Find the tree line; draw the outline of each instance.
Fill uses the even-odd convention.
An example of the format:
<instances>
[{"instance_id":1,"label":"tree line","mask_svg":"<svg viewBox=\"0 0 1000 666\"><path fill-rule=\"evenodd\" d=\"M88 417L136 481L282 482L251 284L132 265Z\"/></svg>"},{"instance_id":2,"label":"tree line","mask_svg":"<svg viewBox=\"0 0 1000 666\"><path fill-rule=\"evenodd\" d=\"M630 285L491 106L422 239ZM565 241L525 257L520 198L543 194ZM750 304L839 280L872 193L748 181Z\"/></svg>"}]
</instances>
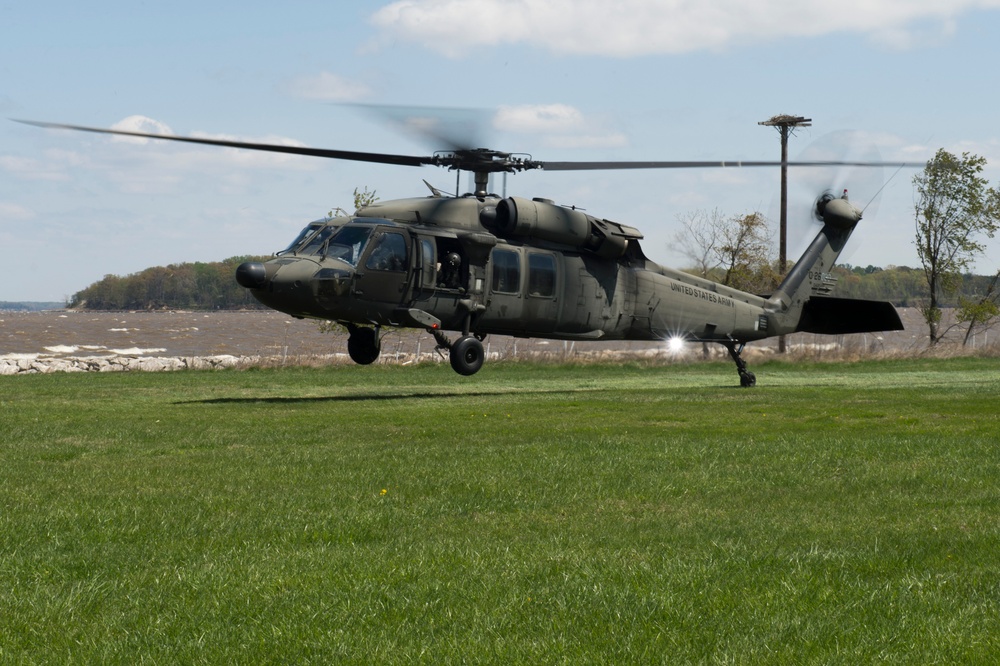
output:
<instances>
[{"instance_id":1,"label":"tree line","mask_svg":"<svg viewBox=\"0 0 1000 666\"><path fill-rule=\"evenodd\" d=\"M94 310L136 310L181 309L209 310L224 309L264 309L247 290L237 284L234 275L237 266L245 261L264 261L266 257L237 256L218 262L204 262L173 264L163 267L153 267L126 276L108 275L73 295L68 304L71 308Z\"/></svg>"},{"instance_id":2,"label":"tree line","mask_svg":"<svg viewBox=\"0 0 1000 666\"><path fill-rule=\"evenodd\" d=\"M928 300L926 279L923 269L904 266L891 266L884 268L872 266L862 267L843 264L835 267L832 272L837 281L832 294L839 297L889 301L898 307L923 307ZM969 272L958 276L955 290L941 296L937 304L945 308L960 308L965 300L981 298L990 291L995 276L976 275Z\"/></svg>"},{"instance_id":3,"label":"tree line","mask_svg":"<svg viewBox=\"0 0 1000 666\"><path fill-rule=\"evenodd\" d=\"M926 280L923 269L904 266L856 266L846 263L835 266L831 272L836 281L831 295L838 297L887 301L898 307L924 307L928 299ZM762 263L735 262L735 270L732 265L725 267L711 267L705 272L692 267L685 270L691 273L750 292L765 295L772 291L780 277L776 262L770 261ZM966 273L958 276L956 289L938 298L938 306L945 308L959 308L965 300L978 299L989 292L996 277Z\"/></svg>"},{"instance_id":4,"label":"tree line","mask_svg":"<svg viewBox=\"0 0 1000 666\"><path fill-rule=\"evenodd\" d=\"M264 308L234 281L235 268L244 261L265 259L260 257L234 257L220 262L174 264L164 267L154 267L126 276L109 275L78 292L71 298L70 307L97 310L197 309L202 310ZM923 269L904 266L863 267L844 264L835 267L831 273L838 279L833 294L842 297L890 301L898 307L921 307L927 302L927 286ZM704 274L711 279L753 289L777 274L776 267L770 264L753 268L745 260L737 260L723 267L711 267ZM995 277L967 273L959 276L957 289L939 298L938 306L958 309L964 301L976 300L990 292ZM756 289L765 294L769 289Z\"/></svg>"}]
</instances>

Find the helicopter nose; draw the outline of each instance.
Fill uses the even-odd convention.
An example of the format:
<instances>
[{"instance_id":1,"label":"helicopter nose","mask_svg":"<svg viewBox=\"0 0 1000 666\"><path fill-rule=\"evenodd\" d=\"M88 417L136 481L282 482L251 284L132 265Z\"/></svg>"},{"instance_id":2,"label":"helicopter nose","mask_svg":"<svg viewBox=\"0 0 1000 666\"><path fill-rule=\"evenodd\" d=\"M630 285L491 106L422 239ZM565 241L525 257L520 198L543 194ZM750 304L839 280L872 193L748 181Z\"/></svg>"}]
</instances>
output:
<instances>
[{"instance_id":1,"label":"helicopter nose","mask_svg":"<svg viewBox=\"0 0 1000 666\"><path fill-rule=\"evenodd\" d=\"M243 287L249 289L259 289L263 287L266 281L266 270L264 264L259 262L244 262L237 267L236 274L236 281Z\"/></svg>"}]
</instances>

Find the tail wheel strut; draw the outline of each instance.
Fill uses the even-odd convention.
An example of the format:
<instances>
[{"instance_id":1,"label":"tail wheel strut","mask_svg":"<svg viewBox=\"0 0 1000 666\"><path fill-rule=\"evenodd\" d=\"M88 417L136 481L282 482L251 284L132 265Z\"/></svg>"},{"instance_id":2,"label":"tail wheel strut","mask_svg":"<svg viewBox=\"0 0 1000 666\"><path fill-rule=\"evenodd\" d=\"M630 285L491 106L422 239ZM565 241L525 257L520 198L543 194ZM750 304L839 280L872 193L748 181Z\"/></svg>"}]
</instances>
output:
<instances>
[{"instance_id":1,"label":"tail wheel strut","mask_svg":"<svg viewBox=\"0 0 1000 666\"><path fill-rule=\"evenodd\" d=\"M740 380L741 387L748 388L755 386L756 382L756 377L752 372L748 371L746 362L741 355L746 343L729 342L724 344L736 365Z\"/></svg>"}]
</instances>

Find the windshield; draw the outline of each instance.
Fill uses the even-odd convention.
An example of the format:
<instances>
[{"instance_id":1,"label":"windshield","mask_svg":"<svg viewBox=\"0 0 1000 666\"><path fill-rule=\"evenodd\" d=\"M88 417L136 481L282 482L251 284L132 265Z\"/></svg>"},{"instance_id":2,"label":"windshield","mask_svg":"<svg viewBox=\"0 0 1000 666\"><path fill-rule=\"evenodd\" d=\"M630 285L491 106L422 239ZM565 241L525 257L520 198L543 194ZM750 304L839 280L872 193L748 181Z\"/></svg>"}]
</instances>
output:
<instances>
[{"instance_id":1,"label":"windshield","mask_svg":"<svg viewBox=\"0 0 1000 666\"><path fill-rule=\"evenodd\" d=\"M294 251L301 243L314 234L319 229L323 227L327 224L327 220L319 220L309 223L286 248L277 254L284 254Z\"/></svg>"},{"instance_id":2,"label":"windshield","mask_svg":"<svg viewBox=\"0 0 1000 666\"><path fill-rule=\"evenodd\" d=\"M352 265L356 266L372 231L372 227L348 225L341 228L330 238L326 256L332 258L340 259Z\"/></svg>"},{"instance_id":3,"label":"windshield","mask_svg":"<svg viewBox=\"0 0 1000 666\"><path fill-rule=\"evenodd\" d=\"M320 232L310 237L298 251L299 254L316 254L321 250L326 240L337 231L338 227L329 225L322 228Z\"/></svg>"}]
</instances>

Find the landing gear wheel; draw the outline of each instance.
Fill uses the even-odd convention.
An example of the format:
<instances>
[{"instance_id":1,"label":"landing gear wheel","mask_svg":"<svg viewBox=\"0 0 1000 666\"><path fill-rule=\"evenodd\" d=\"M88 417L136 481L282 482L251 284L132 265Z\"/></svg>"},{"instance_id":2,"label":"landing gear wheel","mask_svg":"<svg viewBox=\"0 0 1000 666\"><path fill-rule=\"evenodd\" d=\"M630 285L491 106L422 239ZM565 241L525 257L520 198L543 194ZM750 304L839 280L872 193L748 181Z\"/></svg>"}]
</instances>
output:
<instances>
[{"instance_id":1,"label":"landing gear wheel","mask_svg":"<svg viewBox=\"0 0 1000 666\"><path fill-rule=\"evenodd\" d=\"M749 388L754 387L756 383L756 379L755 375L747 370L747 365L741 355L745 345L745 343L733 341L722 343L727 349L733 361L735 362L740 379L740 386L744 388Z\"/></svg>"},{"instance_id":2,"label":"landing gear wheel","mask_svg":"<svg viewBox=\"0 0 1000 666\"><path fill-rule=\"evenodd\" d=\"M472 336L465 336L458 339L450 348L450 362L452 367L457 373L467 376L475 374L482 367L485 355L483 346L480 340Z\"/></svg>"},{"instance_id":3,"label":"landing gear wheel","mask_svg":"<svg viewBox=\"0 0 1000 666\"><path fill-rule=\"evenodd\" d=\"M360 327L350 328L350 333L347 345L348 353L351 359L356 363L360 365L368 365L376 361L380 354L380 343L376 331L371 328Z\"/></svg>"}]
</instances>

